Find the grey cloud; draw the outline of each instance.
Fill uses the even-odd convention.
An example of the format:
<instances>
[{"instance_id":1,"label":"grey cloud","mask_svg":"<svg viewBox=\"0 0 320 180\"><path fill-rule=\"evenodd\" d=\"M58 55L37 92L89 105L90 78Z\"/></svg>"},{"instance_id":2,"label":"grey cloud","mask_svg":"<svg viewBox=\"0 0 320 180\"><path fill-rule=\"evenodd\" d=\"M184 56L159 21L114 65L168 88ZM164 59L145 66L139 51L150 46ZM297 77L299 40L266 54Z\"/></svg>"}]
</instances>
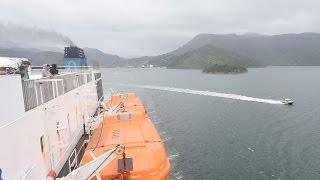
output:
<instances>
[{"instance_id":1,"label":"grey cloud","mask_svg":"<svg viewBox=\"0 0 320 180\"><path fill-rule=\"evenodd\" d=\"M264 34L298 33L307 32L320 32L319 24L320 22L320 16L318 12L318 7L320 7L320 1L314 0L306 0L302 1L290 0L241 0L187 0L163 0L159 1L153 0L137 0L133 1L127 0L112 0L108 1L100 0L89 1L85 0L57 0L53 1L33 0L26 1L10 0L2 0L0 3L0 20L23 25L42 27L46 29L51 29L71 37L74 40L81 46L88 46L98 48L108 53L115 54L128 57L160 54L177 48L199 33L240 33L253 32Z\"/></svg>"}]
</instances>

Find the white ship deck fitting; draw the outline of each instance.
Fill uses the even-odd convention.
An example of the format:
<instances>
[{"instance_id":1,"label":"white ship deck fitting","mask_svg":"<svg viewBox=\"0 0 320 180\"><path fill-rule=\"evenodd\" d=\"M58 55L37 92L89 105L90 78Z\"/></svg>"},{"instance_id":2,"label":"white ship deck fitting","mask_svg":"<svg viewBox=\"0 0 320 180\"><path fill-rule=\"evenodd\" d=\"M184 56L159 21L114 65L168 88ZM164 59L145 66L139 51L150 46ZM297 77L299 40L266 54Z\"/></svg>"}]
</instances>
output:
<instances>
[{"instance_id":1,"label":"white ship deck fitting","mask_svg":"<svg viewBox=\"0 0 320 180\"><path fill-rule=\"evenodd\" d=\"M99 71L89 70L85 70L87 71L70 73L58 76L54 79L35 79L21 82L20 75L6 75L0 76L1 90L0 98L2 102L0 125L0 140L1 146L0 163L0 167L2 171L2 178L11 180L20 179L45 179L48 172L53 168L58 174L70 155L84 131L83 126L87 119L94 115L103 97L101 75Z\"/></svg>"}]
</instances>

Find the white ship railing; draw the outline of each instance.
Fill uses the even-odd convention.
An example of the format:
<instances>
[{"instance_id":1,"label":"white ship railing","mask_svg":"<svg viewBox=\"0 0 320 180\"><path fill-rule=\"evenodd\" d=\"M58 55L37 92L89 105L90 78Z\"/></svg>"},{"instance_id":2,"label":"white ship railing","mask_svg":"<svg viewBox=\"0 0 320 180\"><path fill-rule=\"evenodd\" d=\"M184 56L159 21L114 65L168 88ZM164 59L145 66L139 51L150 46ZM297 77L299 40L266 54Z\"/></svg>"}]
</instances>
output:
<instances>
[{"instance_id":1,"label":"white ship railing","mask_svg":"<svg viewBox=\"0 0 320 180\"><path fill-rule=\"evenodd\" d=\"M45 79L47 78L27 80L22 82L22 86L24 99L25 111L28 111L55 98L83 85L90 82L94 80L97 84L97 88L98 100L99 100L103 97L103 93L101 77L101 72L96 72L91 71L87 72L77 73L72 73L60 75L56 75L54 79Z\"/></svg>"}]
</instances>

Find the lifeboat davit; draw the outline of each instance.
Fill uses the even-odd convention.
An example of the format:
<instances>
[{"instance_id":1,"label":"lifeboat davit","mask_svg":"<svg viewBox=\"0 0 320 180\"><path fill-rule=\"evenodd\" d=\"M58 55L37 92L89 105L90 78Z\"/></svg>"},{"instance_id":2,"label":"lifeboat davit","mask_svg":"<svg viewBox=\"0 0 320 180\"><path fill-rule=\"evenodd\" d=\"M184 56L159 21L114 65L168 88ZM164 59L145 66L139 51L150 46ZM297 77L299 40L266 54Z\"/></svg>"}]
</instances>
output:
<instances>
[{"instance_id":1,"label":"lifeboat davit","mask_svg":"<svg viewBox=\"0 0 320 180\"><path fill-rule=\"evenodd\" d=\"M81 164L83 165L91 161L113 148L119 144L125 145L125 152L123 155L119 155L108 165L101 171L96 179L113 180L128 179L151 180L149 179L162 180L168 180L170 175L170 163L167 156L164 144L149 117L141 100L134 93L130 93L126 94L116 94L111 97L111 100L104 104L104 110L105 117L99 128L95 129L90 140L83 156Z\"/></svg>"}]
</instances>

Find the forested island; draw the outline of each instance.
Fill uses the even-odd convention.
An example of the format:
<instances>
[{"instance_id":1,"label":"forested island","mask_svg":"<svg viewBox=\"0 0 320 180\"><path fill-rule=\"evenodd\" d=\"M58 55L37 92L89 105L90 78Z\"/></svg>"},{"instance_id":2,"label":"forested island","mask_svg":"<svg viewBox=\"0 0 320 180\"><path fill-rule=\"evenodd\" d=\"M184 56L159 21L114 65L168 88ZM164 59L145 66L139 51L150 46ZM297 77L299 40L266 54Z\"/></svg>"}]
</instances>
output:
<instances>
[{"instance_id":1,"label":"forested island","mask_svg":"<svg viewBox=\"0 0 320 180\"><path fill-rule=\"evenodd\" d=\"M239 65L221 64L213 64L215 65L211 65L203 69L203 73L220 74L232 74L247 73L248 71L246 67Z\"/></svg>"}]
</instances>

